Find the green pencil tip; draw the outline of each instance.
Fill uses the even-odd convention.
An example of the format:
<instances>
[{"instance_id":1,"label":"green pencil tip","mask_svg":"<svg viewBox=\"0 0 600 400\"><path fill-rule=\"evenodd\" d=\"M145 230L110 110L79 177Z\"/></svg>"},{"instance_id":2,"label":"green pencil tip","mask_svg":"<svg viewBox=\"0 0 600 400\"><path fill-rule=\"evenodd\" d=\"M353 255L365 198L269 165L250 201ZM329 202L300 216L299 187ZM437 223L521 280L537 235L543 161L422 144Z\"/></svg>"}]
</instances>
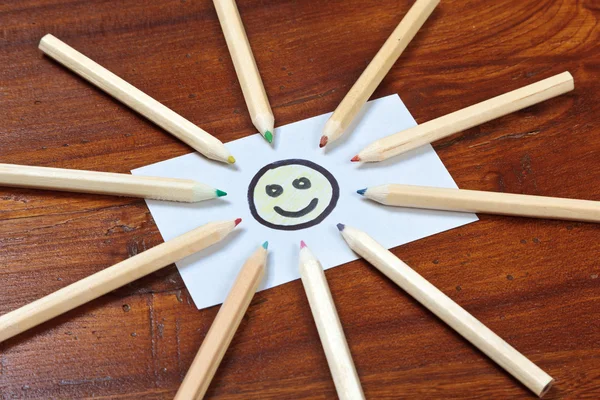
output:
<instances>
[{"instance_id":1,"label":"green pencil tip","mask_svg":"<svg viewBox=\"0 0 600 400\"><path fill-rule=\"evenodd\" d=\"M266 131L264 135L264 138L269 142L267 143L272 143L273 139L273 135L270 131Z\"/></svg>"},{"instance_id":2,"label":"green pencil tip","mask_svg":"<svg viewBox=\"0 0 600 400\"><path fill-rule=\"evenodd\" d=\"M216 189L216 193L217 197L222 197L227 195L227 193L218 189Z\"/></svg>"},{"instance_id":3,"label":"green pencil tip","mask_svg":"<svg viewBox=\"0 0 600 400\"><path fill-rule=\"evenodd\" d=\"M265 241L262 246L265 250L268 249L268 241Z\"/></svg>"}]
</instances>

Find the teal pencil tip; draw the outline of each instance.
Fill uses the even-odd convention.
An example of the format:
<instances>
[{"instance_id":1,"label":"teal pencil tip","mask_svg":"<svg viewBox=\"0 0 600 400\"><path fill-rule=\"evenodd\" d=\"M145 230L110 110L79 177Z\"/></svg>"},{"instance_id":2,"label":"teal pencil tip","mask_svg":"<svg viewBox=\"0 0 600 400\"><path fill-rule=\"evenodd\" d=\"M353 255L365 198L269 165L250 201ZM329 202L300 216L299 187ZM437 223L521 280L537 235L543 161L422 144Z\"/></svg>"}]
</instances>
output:
<instances>
[{"instance_id":1,"label":"teal pencil tip","mask_svg":"<svg viewBox=\"0 0 600 400\"><path fill-rule=\"evenodd\" d=\"M273 139L273 135L272 132L268 131L266 131L264 135L264 138L269 142L267 143L272 143Z\"/></svg>"},{"instance_id":2,"label":"teal pencil tip","mask_svg":"<svg viewBox=\"0 0 600 400\"><path fill-rule=\"evenodd\" d=\"M227 193L218 189L216 189L216 193L217 197L222 197L227 195Z\"/></svg>"},{"instance_id":3,"label":"teal pencil tip","mask_svg":"<svg viewBox=\"0 0 600 400\"><path fill-rule=\"evenodd\" d=\"M364 195L367 190L366 188L364 189L357 190L357 193L361 195Z\"/></svg>"},{"instance_id":4,"label":"teal pencil tip","mask_svg":"<svg viewBox=\"0 0 600 400\"><path fill-rule=\"evenodd\" d=\"M268 241L265 241L262 246L265 250L268 249Z\"/></svg>"}]
</instances>

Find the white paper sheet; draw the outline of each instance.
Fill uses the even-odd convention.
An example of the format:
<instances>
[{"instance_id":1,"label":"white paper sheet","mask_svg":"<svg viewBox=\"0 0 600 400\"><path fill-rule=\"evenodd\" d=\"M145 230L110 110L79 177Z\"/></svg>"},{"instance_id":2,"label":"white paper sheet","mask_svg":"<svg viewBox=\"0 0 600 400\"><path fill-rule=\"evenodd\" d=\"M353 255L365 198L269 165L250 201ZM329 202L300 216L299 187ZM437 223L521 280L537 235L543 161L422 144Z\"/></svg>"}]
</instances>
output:
<instances>
[{"instance_id":1,"label":"white paper sheet","mask_svg":"<svg viewBox=\"0 0 600 400\"><path fill-rule=\"evenodd\" d=\"M243 221L232 235L221 243L176 263L196 306L200 309L222 303L246 258L265 241L269 241L268 273L261 287L267 289L299 278L298 265L299 242L303 239L327 269L359 258L346 245L336 227L338 221L364 230L385 246L390 248L478 220L474 214L396 208L383 206L367 200L356 193L357 189L388 183L397 183L456 188L455 183L429 144L404 155L379 163L360 165L349 162L350 158L373 140L416 125L414 120L398 96L393 95L370 102L363 108L362 115L351 133L327 147L327 154L317 146L324 125L330 113L276 128L274 146L270 146L258 133L226 144L237 160L234 167L210 161L196 153L186 155L137 169L132 174L194 179L228 192L228 196L214 200L191 204L147 200L147 204L164 239L169 240L207 222L241 217ZM249 211L248 186L255 174L267 164L286 159L305 159L322 166L334 176L339 185L339 199L334 209L321 223L305 229L289 231L272 229L258 222ZM291 181L281 182L286 196L294 190L298 194L286 208L290 211L301 210L308 190L292 189ZM315 181L313 190L326 190ZM272 196L279 190L274 185L270 188ZM278 198L267 197L268 201L277 202ZM260 196L265 187L256 189ZM276 203L265 203L269 207Z\"/></svg>"}]
</instances>

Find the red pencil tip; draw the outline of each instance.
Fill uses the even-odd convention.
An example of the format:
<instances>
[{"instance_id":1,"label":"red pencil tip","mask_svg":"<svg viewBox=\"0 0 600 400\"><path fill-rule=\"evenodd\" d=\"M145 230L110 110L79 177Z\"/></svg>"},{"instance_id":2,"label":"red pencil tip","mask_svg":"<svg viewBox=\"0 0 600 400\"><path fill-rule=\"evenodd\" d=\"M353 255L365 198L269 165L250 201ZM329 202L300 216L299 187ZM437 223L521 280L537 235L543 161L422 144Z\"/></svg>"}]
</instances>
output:
<instances>
[{"instance_id":1,"label":"red pencil tip","mask_svg":"<svg viewBox=\"0 0 600 400\"><path fill-rule=\"evenodd\" d=\"M360 157L358 155L354 156L351 160L351 162L358 162L360 161Z\"/></svg>"},{"instance_id":2,"label":"red pencil tip","mask_svg":"<svg viewBox=\"0 0 600 400\"><path fill-rule=\"evenodd\" d=\"M319 147L322 148L327 145L328 141L328 137L324 136L322 136L320 140Z\"/></svg>"},{"instance_id":3,"label":"red pencil tip","mask_svg":"<svg viewBox=\"0 0 600 400\"><path fill-rule=\"evenodd\" d=\"M301 241L300 244L301 249L307 247L304 241Z\"/></svg>"},{"instance_id":4,"label":"red pencil tip","mask_svg":"<svg viewBox=\"0 0 600 400\"><path fill-rule=\"evenodd\" d=\"M240 224L242 220L241 218L237 218L235 221L235 226L239 225Z\"/></svg>"}]
</instances>

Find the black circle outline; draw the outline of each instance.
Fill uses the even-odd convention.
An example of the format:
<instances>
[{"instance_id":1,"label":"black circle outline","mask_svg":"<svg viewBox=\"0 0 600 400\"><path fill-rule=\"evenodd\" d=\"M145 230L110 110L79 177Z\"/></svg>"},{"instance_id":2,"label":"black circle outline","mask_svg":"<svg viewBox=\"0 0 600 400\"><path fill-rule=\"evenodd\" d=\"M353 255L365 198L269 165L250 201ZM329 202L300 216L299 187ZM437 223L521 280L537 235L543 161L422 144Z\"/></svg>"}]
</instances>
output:
<instances>
[{"instance_id":1,"label":"black circle outline","mask_svg":"<svg viewBox=\"0 0 600 400\"><path fill-rule=\"evenodd\" d=\"M259 170L252 179L248 187L247 198L250 209L252 215L259 223L272 229L288 231L294 231L308 228L318 224L324 220L333 210L336 206L339 198L340 189L337 181L331 173L323 167L311 161L303 159L287 159L274 162L266 165ZM291 164L296 164L305 166L320 172L328 180L332 187L332 197L330 202L323 212L319 216L313 220L296 225L290 226L273 224L265 220L259 216L254 203L253 193L259 180L267 171Z\"/></svg>"}]
</instances>

